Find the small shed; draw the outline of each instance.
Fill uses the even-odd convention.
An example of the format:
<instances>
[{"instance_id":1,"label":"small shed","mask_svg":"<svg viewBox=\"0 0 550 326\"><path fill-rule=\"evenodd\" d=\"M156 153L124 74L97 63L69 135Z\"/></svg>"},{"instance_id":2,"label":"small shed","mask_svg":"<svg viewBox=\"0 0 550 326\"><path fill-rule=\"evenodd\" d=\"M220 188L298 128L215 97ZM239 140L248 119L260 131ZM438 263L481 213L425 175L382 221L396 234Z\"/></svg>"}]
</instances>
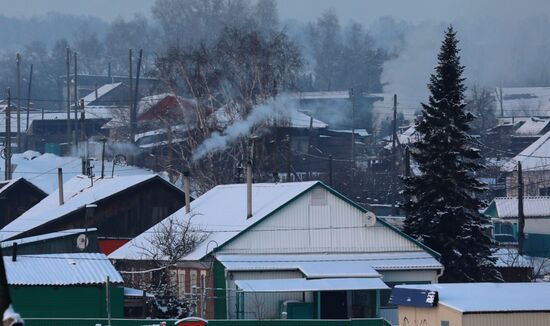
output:
<instances>
[{"instance_id":1,"label":"small shed","mask_svg":"<svg viewBox=\"0 0 550 326\"><path fill-rule=\"evenodd\" d=\"M546 326L550 324L550 283L466 283L444 284L410 285L399 285L392 292L391 302L399 306L399 325L406 326L419 325L464 326L515 326L519 325L540 326Z\"/></svg>"},{"instance_id":2,"label":"small shed","mask_svg":"<svg viewBox=\"0 0 550 326\"><path fill-rule=\"evenodd\" d=\"M108 302L112 318L123 318L123 297L122 278L105 255L97 253L81 253L77 254L20 255L14 258L8 256L3 257L8 283L13 304L16 310L25 318L107 318Z\"/></svg>"}]
</instances>

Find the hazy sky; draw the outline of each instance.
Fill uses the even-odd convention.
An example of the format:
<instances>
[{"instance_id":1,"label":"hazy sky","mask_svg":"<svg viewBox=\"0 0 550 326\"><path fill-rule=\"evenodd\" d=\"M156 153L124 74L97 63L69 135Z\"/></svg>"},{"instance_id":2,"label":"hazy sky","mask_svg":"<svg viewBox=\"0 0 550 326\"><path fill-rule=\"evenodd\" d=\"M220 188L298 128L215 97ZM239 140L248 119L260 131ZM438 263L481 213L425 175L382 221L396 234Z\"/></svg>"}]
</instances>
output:
<instances>
[{"instance_id":1,"label":"hazy sky","mask_svg":"<svg viewBox=\"0 0 550 326\"><path fill-rule=\"evenodd\" d=\"M350 19L361 22L371 22L381 16L392 15L396 18L414 22L427 20L450 21L468 19L479 19L485 16L527 16L535 12L539 14L550 14L550 1L546 0L278 0L280 12L283 18L291 18L307 21L314 19L327 9L333 7L344 22ZM127 18L138 12L148 16L154 0L0 0L1 13L7 16L29 16L54 11L78 15L91 15L100 17L106 20L111 20L117 16L121 16Z\"/></svg>"}]
</instances>

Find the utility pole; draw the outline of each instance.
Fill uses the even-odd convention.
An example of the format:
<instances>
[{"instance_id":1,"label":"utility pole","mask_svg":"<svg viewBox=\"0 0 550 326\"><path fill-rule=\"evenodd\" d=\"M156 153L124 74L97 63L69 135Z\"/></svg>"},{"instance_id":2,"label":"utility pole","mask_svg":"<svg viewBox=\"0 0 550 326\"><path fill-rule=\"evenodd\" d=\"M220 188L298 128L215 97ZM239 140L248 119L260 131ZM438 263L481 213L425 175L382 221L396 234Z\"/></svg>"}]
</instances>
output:
<instances>
[{"instance_id":1,"label":"utility pole","mask_svg":"<svg viewBox=\"0 0 550 326\"><path fill-rule=\"evenodd\" d=\"M393 101L393 116L392 149L392 171L391 192L392 190L391 197L392 213L394 216L398 215L396 202L397 198L396 194L397 180L397 164L398 158L396 145L397 131L397 96L398 95L394 94Z\"/></svg>"},{"instance_id":2,"label":"utility pole","mask_svg":"<svg viewBox=\"0 0 550 326\"><path fill-rule=\"evenodd\" d=\"M138 59L136 73L136 80L135 84L134 91L133 109L131 113L132 115L131 119L131 123L133 124L132 128L133 132L131 140L132 143L136 142L135 141L135 134L137 130L137 117L138 103L139 83L141 66L142 60L142 56L143 50L141 49L139 50Z\"/></svg>"},{"instance_id":3,"label":"utility pole","mask_svg":"<svg viewBox=\"0 0 550 326\"><path fill-rule=\"evenodd\" d=\"M11 93L10 88L7 88L6 92L7 100L6 115L6 119L5 128L6 126L5 135L5 145L4 149L5 159L5 180L11 180Z\"/></svg>"},{"instance_id":4,"label":"utility pole","mask_svg":"<svg viewBox=\"0 0 550 326\"><path fill-rule=\"evenodd\" d=\"M17 107L17 134L16 138L17 148L17 152L20 152L21 148L21 130L20 109L20 99L21 95L20 88L20 83L21 79L20 72L20 67L21 57L19 53L17 53L16 56L16 85Z\"/></svg>"},{"instance_id":5,"label":"utility pole","mask_svg":"<svg viewBox=\"0 0 550 326\"><path fill-rule=\"evenodd\" d=\"M522 167L521 162L518 162L518 254L523 256L524 248L524 226L525 224L523 199L524 195L524 184L522 174Z\"/></svg>"},{"instance_id":6,"label":"utility pole","mask_svg":"<svg viewBox=\"0 0 550 326\"><path fill-rule=\"evenodd\" d=\"M33 65L31 62L30 68L29 79L28 88L27 101L26 120L26 129L25 129L28 133L30 115L30 111L31 93L32 80L33 72ZM26 144L25 148L28 149L28 137L25 137L25 144Z\"/></svg>"},{"instance_id":7,"label":"utility pole","mask_svg":"<svg viewBox=\"0 0 550 326\"><path fill-rule=\"evenodd\" d=\"M81 115L80 118L80 140L82 143L85 142L86 138L86 134L85 117L85 110L84 99L81 99L80 102Z\"/></svg>"},{"instance_id":8,"label":"utility pole","mask_svg":"<svg viewBox=\"0 0 550 326\"><path fill-rule=\"evenodd\" d=\"M351 123L352 127L351 134L351 158L352 162L355 162L355 113L356 107L354 90L352 87L349 91L349 96L351 100L352 108L352 119Z\"/></svg>"},{"instance_id":9,"label":"utility pole","mask_svg":"<svg viewBox=\"0 0 550 326\"><path fill-rule=\"evenodd\" d=\"M66 82L67 104L67 120L66 131L67 143L70 144L71 142L71 118L70 103L71 105L70 96L70 50L67 46L66 51Z\"/></svg>"},{"instance_id":10,"label":"utility pole","mask_svg":"<svg viewBox=\"0 0 550 326\"><path fill-rule=\"evenodd\" d=\"M133 129L134 125L133 120L133 86L132 65L132 49L129 49L129 80L128 84L129 90L129 112L130 124L129 128L130 138L130 142L134 143L135 135L135 130Z\"/></svg>"},{"instance_id":11,"label":"utility pole","mask_svg":"<svg viewBox=\"0 0 550 326\"><path fill-rule=\"evenodd\" d=\"M74 55L74 132L74 145L78 145L78 99L77 78L77 52L75 51L73 55Z\"/></svg>"}]
</instances>

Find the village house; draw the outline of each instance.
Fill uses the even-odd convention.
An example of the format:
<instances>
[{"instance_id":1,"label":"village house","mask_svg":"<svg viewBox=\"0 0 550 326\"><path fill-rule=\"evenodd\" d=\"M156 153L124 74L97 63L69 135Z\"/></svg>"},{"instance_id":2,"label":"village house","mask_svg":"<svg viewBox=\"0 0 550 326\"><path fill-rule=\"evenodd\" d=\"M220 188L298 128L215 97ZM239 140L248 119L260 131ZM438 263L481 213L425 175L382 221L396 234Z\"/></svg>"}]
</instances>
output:
<instances>
[{"instance_id":1,"label":"village house","mask_svg":"<svg viewBox=\"0 0 550 326\"><path fill-rule=\"evenodd\" d=\"M400 285L394 288L390 301L394 304L399 306L399 325L478 326L498 325L503 326L529 325L536 326L547 326L550 319L550 283L456 283L449 284Z\"/></svg>"},{"instance_id":2,"label":"village house","mask_svg":"<svg viewBox=\"0 0 550 326\"><path fill-rule=\"evenodd\" d=\"M183 191L157 175L144 175L120 176L100 178L81 175L73 177L52 193L1 230L2 240L9 240L78 228L97 228L97 234L101 251L105 253L109 253L173 213L183 206L185 201Z\"/></svg>"},{"instance_id":3,"label":"village house","mask_svg":"<svg viewBox=\"0 0 550 326\"><path fill-rule=\"evenodd\" d=\"M0 182L0 228L5 226L10 223L22 214L28 210L47 196L46 193L32 183L23 178L14 179Z\"/></svg>"},{"instance_id":4,"label":"village house","mask_svg":"<svg viewBox=\"0 0 550 326\"><path fill-rule=\"evenodd\" d=\"M550 196L528 196L524 198L524 215L525 219L524 234L524 252L526 256L541 257L550 257ZM517 243L518 239L518 197L497 197L491 201L489 205L485 210L485 214L491 217L493 226L493 236L495 240L501 243Z\"/></svg>"},{"instance_id":5,"label":"village house","mask_svg":"<svg viewBox=\"0 0 550 326\"><path fill-rule=\"evenodd\" d=\"M527 196L543 196L550 195L550 130L506 163L500 170L506 175L506 195L512 197L518 195L518 163L521 163L523 175L524 193Z\"/></svg>"},{"instance_id":6,"label":"village house","mask_svg":"<svg viewBox=\"0 0 550 326\"><path fill-rule=\"evenodd\" d=\"M205 238L192 251L182 257L172 272L181 296L197 302L197 315L219 319L275 319L282 318L331 319L364 318L381 316L390 320L398 318L396 308L388 305L389 289L399 283L436 283L444 268L438 261L439 255L372 214L321 182L271 183L252 184L249 178L249 184L218 185L192 202L189 214L182 209L132 240L109 255L117 267L140 269L143 263L151 260L151 243L156 243L155 234L176 223L188 225ZM156 258L162 260L162 252Z\"/></svg>"}]
</instances>

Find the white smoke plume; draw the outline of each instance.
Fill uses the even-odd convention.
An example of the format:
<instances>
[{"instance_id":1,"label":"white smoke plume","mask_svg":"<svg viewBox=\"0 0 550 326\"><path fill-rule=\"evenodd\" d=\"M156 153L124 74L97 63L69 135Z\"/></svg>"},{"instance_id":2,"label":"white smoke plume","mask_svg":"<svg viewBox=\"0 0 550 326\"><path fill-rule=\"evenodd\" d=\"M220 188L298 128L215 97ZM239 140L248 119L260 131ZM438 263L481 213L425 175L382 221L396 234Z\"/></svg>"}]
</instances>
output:
<instances>
[{"instance_id":1,"label":"white smoke plume","mask_svg":"<svg viewBox=\"0 0 550 326\"><path fill-rule=\"evenodd\" d=\"M249 115L245 119L233 121L222 133L215 132L201 144L197 147L193 154L192 160L199 160L209 153L224 150L235 140L249 133L254 125L270 120L281 120L291 118L293 112L297 111L297 102L286 95L281 95L253 108Z\"/></svg>"}]
</instances>

